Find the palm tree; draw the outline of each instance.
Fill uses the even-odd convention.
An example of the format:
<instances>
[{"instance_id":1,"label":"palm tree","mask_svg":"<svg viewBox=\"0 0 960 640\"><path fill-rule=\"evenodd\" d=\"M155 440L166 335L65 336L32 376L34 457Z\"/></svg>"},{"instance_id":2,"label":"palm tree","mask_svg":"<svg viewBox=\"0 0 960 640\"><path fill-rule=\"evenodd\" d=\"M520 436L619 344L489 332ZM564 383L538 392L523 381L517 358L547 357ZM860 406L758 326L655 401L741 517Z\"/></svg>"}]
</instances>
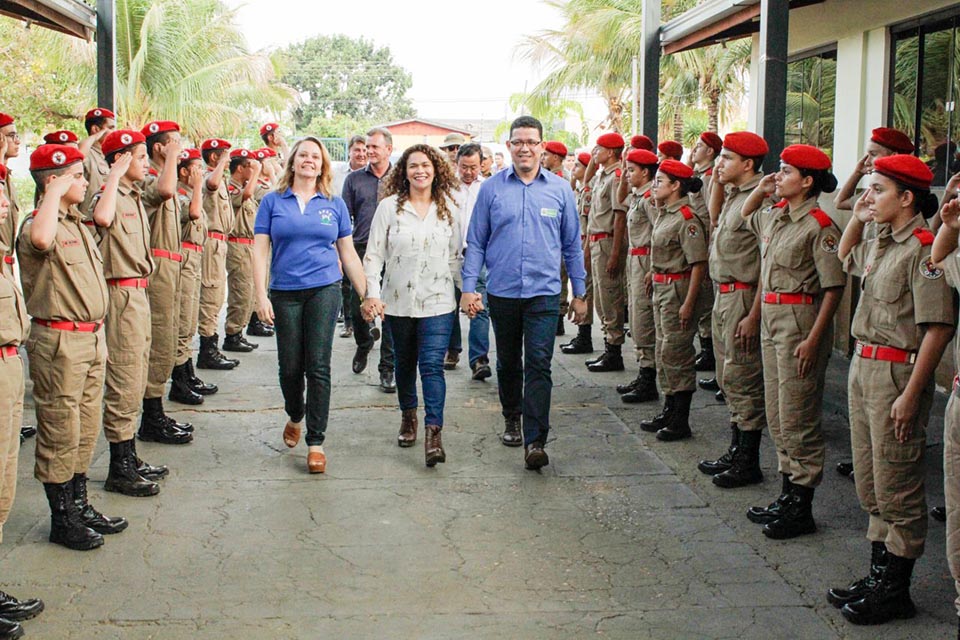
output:
<instances>
[{"instance_id":1,"label":"palm tree","mask_svg":"<svg viewBox=\"0 0 960 640\"><path fill-rule=\"evenodd\" d=\"M538 94L526 94L518 93L511 95L509 102L510 109L515 113L519 112L528 113L539 120L544 125L543 140L557 140L572 148L578 147L586 144L589 135L581 102L567 99L549 100ZM578 134L565 130L565 119L571 115L577 117L581 123L581 132ZM501 122L495 130L494 135L495 139L500 139L509 131L509 122Z\"/></svg>"}]
</instances>

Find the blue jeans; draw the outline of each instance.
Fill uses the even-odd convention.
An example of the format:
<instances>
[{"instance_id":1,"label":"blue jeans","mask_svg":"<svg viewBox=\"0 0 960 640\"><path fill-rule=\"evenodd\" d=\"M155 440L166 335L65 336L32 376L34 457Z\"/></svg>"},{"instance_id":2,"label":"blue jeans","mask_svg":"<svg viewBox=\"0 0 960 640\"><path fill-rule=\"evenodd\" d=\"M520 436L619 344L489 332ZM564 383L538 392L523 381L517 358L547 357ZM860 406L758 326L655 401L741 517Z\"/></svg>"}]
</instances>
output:
<instances>
[{"instance_id":1,"label":"blue jeans","mask_svg":"<svg viewBox=\"0 0 960 640\"><path fill-rule=\"evenodd\" d=\"M559 312L559 295L539 296L531 298L504 298L488 294L489 307L497 349L497 364L498 388L503 416L510 417L521 415L524 443L545 445L549 429L549 414L552 390L551 365Z\"/></svg>"},{"instance_id":2,"label":"blue jeans","mask_svg":"<svg viewBox=\"0 0 960 640\"><path fill-rule=\"evenodd\" d=\"M425 413L424 424L442 427L446 390L443 365L457 311L441 315L420 318L393 316L387 316L394 340L395 366L395 378L401 411L418 407L416 376L418 363L423 393Z\"/></svg>"},{"instance_id":3,"label":"blue jeans","mask_svg":"<svg viewBox=\"0 0 960 640\"><path fill-rule=\"evenodd\" d=\"M270 298L274 309L280 384L286 411L291 421L299 422L306 419L306 444L310 446L323 444L329 415L331 384L331 355L334 331L341 302L340 281L323 287L293 291L270 290ZM306 402L304 402L304 389L306 385Z\"/></svg>"},{"instance_id":4,"label":"blue jeans","mask_svg":"<svg viewBox=\"0 0 960 640\"><path fill-rule=\"evenodd\" d=\"M487 273L486 268L482 266L476 285L475 292L481 295L484 309L469 321L469 334L468 338L469 350L469 363L471 367L480 359L488 360L489 344L489 330L490 324L486 286Z\"/></svg>"}]
</instances>

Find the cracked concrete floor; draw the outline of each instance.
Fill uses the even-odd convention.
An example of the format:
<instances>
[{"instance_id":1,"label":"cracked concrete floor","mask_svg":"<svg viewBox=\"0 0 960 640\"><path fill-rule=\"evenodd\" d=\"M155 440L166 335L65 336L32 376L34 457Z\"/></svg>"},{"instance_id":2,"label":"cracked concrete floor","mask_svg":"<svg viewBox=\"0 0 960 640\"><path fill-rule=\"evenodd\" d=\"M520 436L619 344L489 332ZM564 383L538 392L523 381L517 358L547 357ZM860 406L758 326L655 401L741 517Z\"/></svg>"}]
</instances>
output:
<instances>
[{"instance_id":1,"label":"cracked concrete floor","mask_svg":"<svg viewBox=\"0 0 960 640\"><path fill-rule=\"evenodd\" d=\"M587 374L580 356L556 355L551 462L541 475L522 469L522 450L504 448L496 438L501 427L495 382L473 383L464 364L449 373L444 441L449 461L432 470L423 467L423 448L398 449L396 397L378 392L375 351L363 376L350 373L353 340L335 339L334 388L327 445L328 471L323 477L305 474L305 445L289 451L280 441L284 417L276 377L275 342L268 338L231 373L202 372L223 390L195 411L171 404L176 416L196 424L196 442L184 447L138 444L142 457L173 468L158 497L137 499L102 492L108 456L102 443L91 474L91 498L104 513L128 516L130 528L91 553L72 552L47 542L48 516L40 485L32 477L33 441L23 447L18 496L0 548L1 586L15 594L42 596L48 611L24 625L30 637L68 639L177 638L615 638L634 639L943 638L953 633L952 585L943 555L943 526L932 521L927 556L919 563L914 593L921 614L914 620L868 629L851 628L823 599L825 587L844 584L865 569L864 521L851 484L830 471L816 503L820 533L789 543L768 541L741 515L748 505L768 502L776 492L770 445L765 441L765 484L722 493L694 469L697 458L722 452L727 437L725 409L703 391L695 396L694 440L664 445L636 428L639 419L656 411L655 405L621 405L612 387L633 374ZM845 362L834 357L827 414L831 466L849 444L843 415ZM942 477L937 470L939 417L931 420L931 504L942 503Z\"/></svg>"}]
</instances>

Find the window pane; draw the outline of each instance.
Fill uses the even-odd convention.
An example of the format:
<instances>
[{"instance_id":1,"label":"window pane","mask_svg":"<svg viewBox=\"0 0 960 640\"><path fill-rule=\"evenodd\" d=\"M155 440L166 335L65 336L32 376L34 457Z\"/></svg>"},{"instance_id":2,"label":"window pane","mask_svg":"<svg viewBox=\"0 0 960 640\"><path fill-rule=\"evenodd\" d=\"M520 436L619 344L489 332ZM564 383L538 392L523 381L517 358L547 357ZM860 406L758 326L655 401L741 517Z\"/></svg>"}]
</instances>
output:
<instances>
[{"instance_id":1,"label":"window pane","mask_svg":"<svg viewBox=\"0 0 960 640\"><path fill-rule=\"evenodd\" d=\"M832 156L836 82L836 52L832 51L788 63L787 112L785 123L785 141L787 145L800 143L818 146Z\"/></svg>"},{"instance_id":2,"label":"window pane","mask_svg":"<svg viewBox=\"0 0 960 640\"><path fill-rule=\"evenodd\" d=\"M911 139L915 139L915 130L918 66L918 53L919 37L915 35L910 35L897 40L895 44L894 75L893 127L906 133Z\"/></svg>"},{"instance_id":3,"label":"window pane","mask_svg":"<svg viewBox=\"0 0 960 640\"><path fill-rule=\"evenodd\" d=\"M934 186L945 185L953 155L949 138L949 126L948 97L950 93L950 85L951 71L953 67L954 29L952 27L925 33L923 47L923 66L921 95L919 104L921 129L919 154L921 158L927 161L934 173Z\"/></svg>"}]
</instances>

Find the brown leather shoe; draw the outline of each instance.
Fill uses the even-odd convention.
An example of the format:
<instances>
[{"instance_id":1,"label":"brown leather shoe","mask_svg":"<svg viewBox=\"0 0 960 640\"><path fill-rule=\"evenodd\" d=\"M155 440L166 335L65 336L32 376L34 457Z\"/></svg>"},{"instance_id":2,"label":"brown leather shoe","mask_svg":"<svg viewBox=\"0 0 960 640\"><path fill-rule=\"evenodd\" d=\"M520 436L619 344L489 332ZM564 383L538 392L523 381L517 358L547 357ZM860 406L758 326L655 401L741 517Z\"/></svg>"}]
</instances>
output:
<instances>
[{"instance_id":1,"label":"brown leather shoe","mask_svg":"<svg viewBox=\"0 0 960 640\"><path fill-rule=\"evenodd\" d=\"M528 470L537 470L549 464L549 459L542 445L537 442L535 442L530 445L524 447L525 453L525 465Z\"/></svg>"},{"instance_id":2,"label":"brown leather shoe","mask_svg":"<svg viewBox=\"0 0 960 640\"><path fill-rule=\"evenodd\" d=\"M441 433L441 426L427 425L425 428L425 462L427 467L432 467L439 463L445 463L445 452L442 446Z\"/></svg>"},{"instance_id":3,"label":"brown leather shoe","mask_svg":"<svg viewBox=\"0 0 960 640\"><path fill-rule=\"evenodd\" d=\"M312 474L325 472L326 461L325 452L316 451L314 452L309 452L307 458L307 464L309 472Z\"/></svg>"},{"instance_id":4,"label":"brown leather shoe","mask_svg":"<svg viewBox=\"0 0 960 640\"><path fill-rule=\"evenodd\" d=\"M299 442L301 435L301 428L299 423L295 423L291 421L288 421L285 426L283 432L283 443L289 448L294 448Z\"/></svg>"},{"instance_id":5,"label":"brown leather shoe","mask_svg":"<svg viewBox=\"0 0 960 640\"><path fill-rule=\"evenodd\" d=\"M413 446L416 442L418 425L417 408L402 410L402 419L400 429L397 440L399 446L404 448Z\"/></svg>"},{"instance_id":6,"label":"brown leather shoe","mask_svg":"<svg viewBox=\"0 0 960 640\"><path fill-rule=\"evenodd\" d=\"M505 428L503 433L500 438L503 445L510 447L520 447L523 443L523 439L521 431L521 415L505 417Z\"/></svg>"}]
</instances>

